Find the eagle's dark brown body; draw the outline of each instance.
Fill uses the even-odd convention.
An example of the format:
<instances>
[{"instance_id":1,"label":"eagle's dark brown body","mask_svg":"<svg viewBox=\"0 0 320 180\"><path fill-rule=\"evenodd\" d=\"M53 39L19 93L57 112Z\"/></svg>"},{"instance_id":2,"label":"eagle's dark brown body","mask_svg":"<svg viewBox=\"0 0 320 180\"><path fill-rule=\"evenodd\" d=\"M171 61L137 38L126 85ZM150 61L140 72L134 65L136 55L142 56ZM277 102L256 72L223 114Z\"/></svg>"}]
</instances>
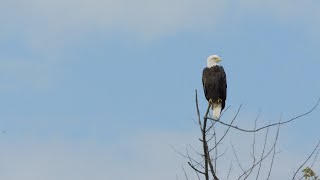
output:
<instances>
[{"instance_id":1,"label":"eagle's dark brown body","mask_svg":"<svg viewBox=\"0 0 320 180\"><path fill-rule=\"evenodd\" d=\"M208 102L211 98L212 102L216 102L221 99L221 106L222 106L221 110L224 109L227 92L227 88L226 75L224 70L222 66L217 65L209 68L207 67L203 69L202 82L205 96Z\"/></svg>"}]
</instances>

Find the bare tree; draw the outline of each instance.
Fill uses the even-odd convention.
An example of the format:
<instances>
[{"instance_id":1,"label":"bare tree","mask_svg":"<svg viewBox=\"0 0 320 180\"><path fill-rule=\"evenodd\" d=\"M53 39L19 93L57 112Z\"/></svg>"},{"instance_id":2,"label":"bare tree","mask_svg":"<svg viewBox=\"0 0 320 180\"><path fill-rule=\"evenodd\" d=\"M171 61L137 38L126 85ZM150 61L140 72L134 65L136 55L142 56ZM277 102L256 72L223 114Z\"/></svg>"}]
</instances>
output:
<instances>
[{"instance_id":1,"label":"bare tree","mask_svg":"<svg viewBox=\"0 0 320 180\"><path fill-rule=\"evenodd\" d=\"M230 122L220 121L220 119L229 108L228 106L221 114L221 117L217 120L209 117L209 113L211 105L209 104L203 117L201 117L198 101L197 90L195 93L195 99L197 118L197 124L201 132L201 138L199 138L201 145L200 151L190 145L186 149L186 153L177 152L188 160L188 164L191 168L199 180L204 178L206 180L212 179L215 180L228 180L233 172L237 173L235 177L239 180L252 179L271 179L271 175L273 168L275 157L277 153L277 144L281 126L294 121L314 111L318 105L320 100L307 112L285 121L282 120L282 116L281 114L278 123L270 123L264 126L258 127L257 124L260 114L256 118L253 122L255 127L251 129L235 125L235 122L238 117L242 107L242 105L240 105ZM232 142L226 143L226 138L232 130L236 132L241 132L251 134L253 137L252 143L250 149L251 160L245 162L239 159L239 156L236 148ZM225 168L224 171L225 176L218 174L219 164L219 158L223 157L228 150L232 151L235 161L229 161L229 168ZM319 146L320 140L312 152L293 174L292 179L294 180L303 167L315 153ZM219 124L219 128L224 129L219 135L216 128ZM312 167L317 157L319 151L317 151L311 167ZM186 179L189 179L185 170L183 167L184 174ZM258 140L257 135L262 138ZM228 162L223 162L224 166ZM306 170L304 168L304 174L306 174ZM191 156L190 150L193 152ZM305 175L299 178L302 179ZM272 136L270 135L273 130ZM260 144L258 149L258 143ZM266 159L270 159L267 162Z\"/></svg>"}]
</instances>

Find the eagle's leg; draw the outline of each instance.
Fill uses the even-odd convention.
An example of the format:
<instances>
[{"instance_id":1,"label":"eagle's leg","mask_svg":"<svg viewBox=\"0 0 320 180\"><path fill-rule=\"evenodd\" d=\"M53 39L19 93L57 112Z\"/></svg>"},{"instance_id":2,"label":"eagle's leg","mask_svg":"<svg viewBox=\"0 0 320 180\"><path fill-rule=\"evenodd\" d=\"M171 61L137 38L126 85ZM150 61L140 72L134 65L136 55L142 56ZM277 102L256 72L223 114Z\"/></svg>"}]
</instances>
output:
<instances>
[{"instance_id":1,"label":"eagle's leg","mask_svg":"<svg viewBox=\"0 0 320 180\"><path fill-rule=\"evenodd\" d=\"M211 99L209 99L208 103L209 101L209 104L212 104L213 100Z\"/></svg>"}]
</instances>

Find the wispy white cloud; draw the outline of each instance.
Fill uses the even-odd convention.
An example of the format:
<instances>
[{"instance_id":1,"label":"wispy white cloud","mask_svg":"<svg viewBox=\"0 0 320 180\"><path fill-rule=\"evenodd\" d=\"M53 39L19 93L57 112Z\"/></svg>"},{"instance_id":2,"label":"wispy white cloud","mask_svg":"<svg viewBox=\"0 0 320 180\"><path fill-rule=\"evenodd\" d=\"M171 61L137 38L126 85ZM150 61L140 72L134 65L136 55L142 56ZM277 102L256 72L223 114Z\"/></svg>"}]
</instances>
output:
<instances>
[{"instance_id":1,"label":"wispy white cloud","mask_svg":"<svg viewBox=\"0 0 320 180\"><path fill-rule=\"evenodd\" d=\"M200 3L196 1L189 0L185 1L180 0L172 1L149 1L145 0L133 1L119 0L121 1L111 0L77 1L76 0L58 1L49 0L49 1L32 0L27 2L2 2L1 6L5 17L9 17L14 21L23 24L27 33L40 35L45 32L51 32L55 33L64 32L74 33L96 29L104 31L119 31L149 38L179 31L186 28L197 29L204 29L211 27L221 19L221 15L225 12L227 2L223 1L213 1L205 0ZM11 11L6 10L11 8Z\"/></svg>"},{"instance_id":2,"label":"wispy white cloud","mask_svg":"<svg viewBox=\"0 0 320 180\"><path fill-rule=\"evenodd\" d=\"M265 16L272 17L281 24L297 24L303 26L307 32L313 32L312 34L316 35L320 26L318 21L320 14L315 7L317 7L318 3L310 0L306 1L277 1L273 0L269 1L244 1L238 2L215 0L212 1L206 0L200 2L191 0L159 1L154 1L140 0L136 1L118 0L102 0L84 1L68 0L64 1L60 0L55 1L51 0L46 1L34 0L23 2L14 1L1 2L1 9L0 19L6 26L0 30L0 37L5 38L9 34L18 30L18 34L22 36L30 47L45 52L49 49L56 52L62 49L67 44L67 40L72 41L81 39L86 33L91 34L97 32L103 32L111 36L116 33L136 37L141 40L150 40L168 36L180 32L209 32L217 28L221 25L226 25L231 20L237 19L240 23L247 20L248 17L257 16Z\"/></svg>"},{"instance_id":3,"label":"wispy white cloud","mask_svg":"<svg viewBox=\"0 0 320 180\"><path fill-rule=\"evenodd\" d=\"M60 0L55 1L51 0L47 1L32 0L27 2L21 2L13 1L1 3L1 8L2 14L0 20L11 19L9 25L15 22L21 24L26 32L33 37L43 34L42 38L57 33L64 33L75 34L92 30L109 31L109 32L116 31L127 33L144 38L153 38L186 30L193 31L211 29L216 25L223 21L230 12L236 11L240 16L244 14L251 15L266 15L274 17L282 22L297 22L319 26L319 23L316 23L320 14L315 7L318 3L310 0L306 1L291 1L287 0L283 1L241 1L234 10L233 4L236 2L216 0L212 1L206 0L201 2L190 0L185 1L181 0L170 1L168 0L151 2L146 0L131 1L123 0L102 0L84 1L68 0L64 1Z\"/></svg>"}]
</instances>

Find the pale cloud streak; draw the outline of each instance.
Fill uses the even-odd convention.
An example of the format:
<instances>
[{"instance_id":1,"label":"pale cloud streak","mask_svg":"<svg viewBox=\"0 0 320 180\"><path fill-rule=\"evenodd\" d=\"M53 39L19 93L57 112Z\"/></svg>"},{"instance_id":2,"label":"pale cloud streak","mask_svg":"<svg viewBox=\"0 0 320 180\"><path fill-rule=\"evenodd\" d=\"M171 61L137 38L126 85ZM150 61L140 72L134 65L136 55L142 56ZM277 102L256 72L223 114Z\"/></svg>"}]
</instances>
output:
<instances>
[{"instance_id":1,"label":"pale cloud streak","mask_svg":"<svg viewBox=\"0 0 320 180\"><path fill-rule=\"evenodd\" d=\"M38 35L45 32L59 33L62 32L76 33L80 31L90 31L96 29L103 31L118 31L149 38L161 36L177 32L186 28L197 29L205 29L211 27L221 19L221 16L225 10L227 3L224 1L213 1L205 0L200 3L196 1L189 0L185 1L181 0L171 1L167 0L163 1L153 1L141 0L137 1L117 0L104 0L82 1L70 0L64 1L60 0L56 1L51 0L47 1L33 0L27 2L13 3L15 2L2 3L2 9L6 9L10 8L14 11L4 11L6 17L10 17L15 21L24 24L25 30L30 34L35 33Z\"/></svg>"},{"instance_id":2,"label":"pale cloud streak","mask_svg":"<svg viewBox=\"0 0 320 180\"><path fill-rule=\"evenodd\" d=\"M171 1L167 0L161 1L154 1L140 0L136 1L120 0L101 0L85 1L68 0L64 1L60 0L55 1L51 0L46 1L34 0L26 2L20 2L14 1L6 2L2 2L1 6L2 14L2 19L9 18L13 21L23 24L28 33L36 32L38 34L44 31L57 33L62 32L74 32L89 31L95 29L99 29L103 31L119 31L147 37L160 36L186 30L199 30L210 29L223 20L227 14L234 10L231 5L233 2L216 0L212 1L207 0L203 1L183 0L179 0ZM314 1L291 1L287 0L283 1L246 1L239 2L236 10L241 14L265 14L275 17L280 20L295 22L298 20L310 20L310 23L314 23L319 14L316 10Z\"/></svg>"},{"instance_id":3,"label":"pale cloud streak","mask_svg":"<svg viewBox=\"0 0 320 180\"><path fill-rule=\"evenodd\" d=\"M280 23L286 24L295 23L301 24L311 31L315 28L319 29L320 26L318 22L320 14L315 7L317 3L313 1L274 1L242 1L236 5L234 2L217 0L212 1L206 0L200 2L191 0L159 1L137 0L139 1L117 0L101 0L85 1L68 0L64 1L60 0L55 1L51 0L46 1L34 0L26 2L21 2L13 1L1 3L0 11L1 9L0 19L12 27L6 30L9 31L20 26L21 30L26 36L31 45L39 48L44 45L58 43L62 46L65 38L72 40L73 38L80 39L84 33L101 32L105 32L111 36L116 32L136 37L143 40L149 40L156 39L180 32L204 32L216 29L222 24L228 24L229 16L234 16L241 22L246 20L248 16L266 15L272 17Z\"/></svg>"}]
</instances>

